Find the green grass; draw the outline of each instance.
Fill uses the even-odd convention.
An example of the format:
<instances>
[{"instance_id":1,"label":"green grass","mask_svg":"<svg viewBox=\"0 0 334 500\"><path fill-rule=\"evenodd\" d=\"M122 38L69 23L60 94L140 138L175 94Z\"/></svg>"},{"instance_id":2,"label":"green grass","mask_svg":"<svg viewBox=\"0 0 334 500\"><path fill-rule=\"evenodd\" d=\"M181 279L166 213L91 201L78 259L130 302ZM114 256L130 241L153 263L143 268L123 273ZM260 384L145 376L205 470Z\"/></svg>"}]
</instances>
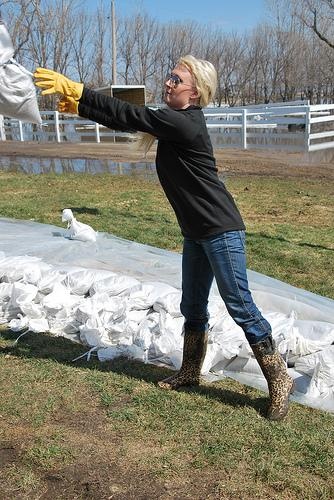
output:
<instances>
[{"instance_id":1,"label":"green grass","mask_svg":"<svg viewBox=\"0 0 334 500\"><path fill-rule=\"evenodd\" d=\"M6 466L6 482L0 477L0 485L7 491L18 489L22 498L35 498L31 477L39 486L39 494L46 486L46 477L54 473L65 479L75 465L85 474L95 474L95 478L101 478L108 466L116 460L121 469L117 480L125 482L131 473L146 477L153 489L151 498L155 498L154 489L172 478L175 486L191 479L195 489L189 497L185 488L178 497L179 487L175 487L174 498L221 498L218 493L224 484L226 498L318 498L329 499L333 497L334 429L332 415L292 403L288 419L282 423L269 422L263 418L266 401L265 394L227 379L216 383L178 392L163 392L154 383L169 372L165 369L121 359L111 362L100 363L94 359L87 363L81 360L74 364L70 361L83 351L83 346L73 344L65 339L28 333L14 348L12 342L16 335L3 328L1 338L0 372L2 392L0 411L2 416L1 439L18 450L16 460ZM113 481L113 477L104 477L101 498L106 498ZM56 498L75 498L71 489L67 496Z\"/></svg>"},{"instance_id":2,"label":"green grass","mask_svg":"<svg viewBox=\"0 0 334 500\"><path fill-rule=\"evenodd\" d=\"M0 496L7 499L55 498L60 499L155 498L202 499L333 499L334 428L333 415L292 403L287 420L281 423L269 422L263 418L267 400L265 394L228 379L193 390L166 393L156 387L156 382L167 374L169 370L123 359L102 363L94 358L88 363L83 360L71 361L85 351L85 347L47 334L27 334L14 347L13 342L17 335L2 327L0 331L0 439ZM333 185L324 181L243 177L227 179L227 185L237 200L248 229L248 267L334 299L333 275ZM61 226L61 209L72 208L79 219L102 231L156 246L180 251L182 242L175 218L158 184L154 182L108 175L46 175L28 176L1 172L0 177L2 191L0 202L0 216L29 219Z\"/></svg>"}]
</instances>

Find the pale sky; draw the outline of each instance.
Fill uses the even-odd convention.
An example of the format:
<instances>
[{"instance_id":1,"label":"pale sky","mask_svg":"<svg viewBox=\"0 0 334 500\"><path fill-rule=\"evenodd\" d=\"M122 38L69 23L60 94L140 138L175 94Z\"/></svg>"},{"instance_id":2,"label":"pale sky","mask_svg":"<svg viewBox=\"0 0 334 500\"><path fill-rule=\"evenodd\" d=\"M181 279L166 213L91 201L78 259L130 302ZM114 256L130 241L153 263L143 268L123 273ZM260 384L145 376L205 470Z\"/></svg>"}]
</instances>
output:
<instances>
[{"instance_id":1,"label":"pale sky","mask_svg":"<svg viewBox=\"0 0 334 500\"><path fill-rule=\"evenodd\" d=\"M207 24L218 27L227 32L236 31L240 33L250 30L258 24L266 20L267 16L266 5L266 0L114 0L115 4L116 15L125 16L130 16L138 12L145 12L154 18L161 22L193 20L201 24ZM82 0L83 5L90 9L95 9L100 0ZM110 0L102 0L105 6L109 8L111 4Z\"/></svg>"}]
</instances>

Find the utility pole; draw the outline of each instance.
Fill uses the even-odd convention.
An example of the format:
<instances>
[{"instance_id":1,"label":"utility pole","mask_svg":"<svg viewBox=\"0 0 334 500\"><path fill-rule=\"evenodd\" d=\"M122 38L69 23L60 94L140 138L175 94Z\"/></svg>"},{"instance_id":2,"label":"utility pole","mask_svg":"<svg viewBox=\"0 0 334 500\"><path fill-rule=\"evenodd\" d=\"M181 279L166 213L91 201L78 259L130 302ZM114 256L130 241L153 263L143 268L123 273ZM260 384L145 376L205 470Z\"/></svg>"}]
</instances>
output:
<instances>
[{"instance_id":1,"label":"utility pole","mask_svg":"<svg viewBox=\"0 0 334 500\"><path fill-rule=\"evenodd\" d=\"M116 84L117 77L116 60L117 55L116 54L116 29L115 8L115 1L111 0L111 14L112 42L112 85Z\"/></svg>"}]
</instances>

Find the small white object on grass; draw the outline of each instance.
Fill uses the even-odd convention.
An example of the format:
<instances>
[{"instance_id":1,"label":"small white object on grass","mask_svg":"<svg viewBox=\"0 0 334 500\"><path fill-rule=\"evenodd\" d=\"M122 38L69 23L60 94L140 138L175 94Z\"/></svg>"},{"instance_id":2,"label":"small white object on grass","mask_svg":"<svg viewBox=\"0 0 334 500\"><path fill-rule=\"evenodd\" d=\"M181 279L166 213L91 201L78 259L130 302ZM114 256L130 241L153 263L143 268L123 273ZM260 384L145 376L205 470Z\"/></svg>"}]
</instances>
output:
<instances>
[{"instance_id":1,"label":"small white object on grass","mask_svg":"<svg viewBox=\"0 0 334 500\"><path fill-rule=\"evenodd\" d=\"M66 236L70 239L74 239L82 241L91 241L96 242L96 233L92 227L86 224L80 222L76 220L71 209L64 209L62 212L62 222L67 222L67 232Z\"/></svg>"}]
</instances>

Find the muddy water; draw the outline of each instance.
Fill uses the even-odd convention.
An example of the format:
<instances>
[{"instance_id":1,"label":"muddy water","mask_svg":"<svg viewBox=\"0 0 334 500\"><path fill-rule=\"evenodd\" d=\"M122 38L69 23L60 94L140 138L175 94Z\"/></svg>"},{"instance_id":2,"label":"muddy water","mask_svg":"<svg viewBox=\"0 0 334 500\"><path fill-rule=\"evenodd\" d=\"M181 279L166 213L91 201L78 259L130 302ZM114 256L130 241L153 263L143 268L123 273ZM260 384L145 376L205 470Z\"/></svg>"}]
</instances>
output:
<instances>
[{"instance_id":1,"label":"muddy water","mask_svg":"<svg viewBox=\"0 0 334 500\"><path fill-rule=\"evenodd\" d=\"M93 174L108 173L118 175L125 175L153 180L157 179L156 169L154 164L150 162L141 162L131 163L117 162L105 159L98 160L96 159L78 159L46 158L20 157L4 156L0 158L0 170L17 173L34 174L44 174L53 173L57 174L74 173L86 173Z\"/></svg>"},{"instance_id":2,"label":"muddy water","mask_svg":"<svg viewBox=\"0 0 334 500\"><path fill-rule=\"evenodd\" d=\"M125 175L141 179L158 181L155 164L151 162L115 162L110 160L104 159L99 160L95 159L75 159L53 158L41 158L10 156L4 156L0 158L0 171L5 171L14 173L35 174L47 174L52 173L56 174L77 173L99 174L106 173L117 175ZM226 180L227 174L222 172L218 174L222 181Z\"/></svg>"}]
</instances>

